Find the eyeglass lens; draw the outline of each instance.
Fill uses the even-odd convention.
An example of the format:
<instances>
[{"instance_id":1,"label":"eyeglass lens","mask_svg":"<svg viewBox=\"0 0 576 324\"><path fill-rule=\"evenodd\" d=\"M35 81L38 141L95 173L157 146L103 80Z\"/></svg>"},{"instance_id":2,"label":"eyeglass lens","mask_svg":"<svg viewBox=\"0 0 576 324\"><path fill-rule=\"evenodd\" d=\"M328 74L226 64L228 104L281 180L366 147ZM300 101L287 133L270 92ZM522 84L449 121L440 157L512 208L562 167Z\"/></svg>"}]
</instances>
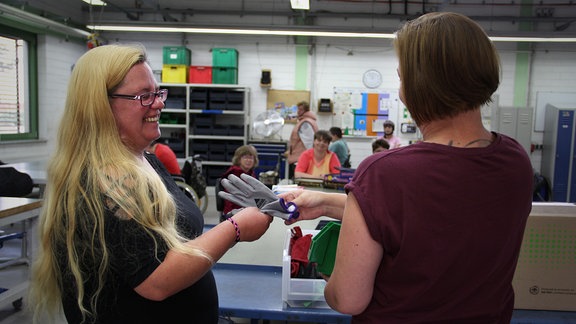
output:
<instances>
[{"instance_id":1,"label":"eyeglass lens","mask_svg":"<svg viewBox=\"0 0 576 324\"><path fill-rule=\"evenodd\" d=\"M150 92L140 95L141 103L144 106L149 106L153 104L157 96L164 103L167 98L168 89L162 89L157 92Z\"/></svg>"}]
</instances>

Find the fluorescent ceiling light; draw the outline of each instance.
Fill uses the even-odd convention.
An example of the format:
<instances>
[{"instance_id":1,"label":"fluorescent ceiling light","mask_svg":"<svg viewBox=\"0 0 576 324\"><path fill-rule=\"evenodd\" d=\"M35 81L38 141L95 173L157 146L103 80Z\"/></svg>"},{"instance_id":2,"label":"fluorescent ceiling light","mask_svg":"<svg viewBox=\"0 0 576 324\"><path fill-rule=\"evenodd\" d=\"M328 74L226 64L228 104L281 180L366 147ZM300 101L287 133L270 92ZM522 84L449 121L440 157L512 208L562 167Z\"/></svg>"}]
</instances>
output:
<instances>
[{"instance_id":1,"label":"fluorescent ceiling light","mask_svg":"<svg viewBox=\"0 0 576 324\"><path fill-rule=\"evenodd\" d=\"M84 2L90 5L97 6L105 6L108 4L100 0L81 0Z\"/></svg>"},{"instance_id":2,"label":"fluorescent ceiling light","mask_svg":"<svg viewBox=\"0 0 576 324\"><path fill-rule=\"evenodd\" d=\"M566 37L509 37L495 36L493 37L489 37L492 41L497 42L576 42L576 38Z\"/></svg>"},{"instance_id":3,"label":"fluorescent ceiling light","mask_svg":"<svg viewBox=\"0 0 576 324\"><path fill-rule=\"evenodd\" d=\"M309 10L310 9L310 5L309 0L290 0L292 10L293 9Z\"/></svg>"},{"instance_id":4,"label":"fluorescent ceiling light","mask_svg":"<svg viewBox=\"0 0 576 324\"><path fill-rule=\"evenodd\" d=\"M295 36L335 37L364 38L378 38L391 39L395 38L395 33L379 33L357 32L329 31L293 30L251 29L215 28L172 27L134 26L130 26L112 25L108 26L104 25L89 25L87 28L98 31L123 32L148 32L171 33L213 34L255 35ZM491 36L490 39L495 42L558 42L563 43L572 42L576 42L576 37L517 37Z\"/></svg>"},{"instance_id":5,"label":"fluorescent ceiling light","mask_svg":"<svg viewBox=\"0 0 576 324\"><path fill-rule=\"evenodd\" d=\"M176 27L161 27L139 26L113 26L91 25L88 28L92 30L105 31L128 32L146 32L181 33L210 34L224 34L247 35L265 35L288 36L307 36L330 37L349 37L372 38L389 38L391 39L395 37L393 33L362 33L342 32L320 31L290 30L278 30L256 29L236 29L214 28L198 28Z\"/></svg>"}]
</instances>

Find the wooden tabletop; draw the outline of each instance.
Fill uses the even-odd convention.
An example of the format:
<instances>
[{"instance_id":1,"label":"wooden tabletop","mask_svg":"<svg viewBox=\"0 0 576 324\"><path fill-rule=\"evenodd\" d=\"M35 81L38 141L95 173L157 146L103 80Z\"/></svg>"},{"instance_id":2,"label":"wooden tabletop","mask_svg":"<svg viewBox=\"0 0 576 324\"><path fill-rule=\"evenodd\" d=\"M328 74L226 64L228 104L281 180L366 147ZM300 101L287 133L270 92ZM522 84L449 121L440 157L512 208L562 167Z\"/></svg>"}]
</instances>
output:
<instances>
[{"instance_id":1,"label":"wooden tabletop","mask_svg":"<svg viewBox=\"0 0 576 324\"><path fill-rule=\"evenodd\" d=\"M21 198L11 197L0 197L0 218L3 218L34 209L42 207L42 199Z\"/></svg>"}]
</instances>

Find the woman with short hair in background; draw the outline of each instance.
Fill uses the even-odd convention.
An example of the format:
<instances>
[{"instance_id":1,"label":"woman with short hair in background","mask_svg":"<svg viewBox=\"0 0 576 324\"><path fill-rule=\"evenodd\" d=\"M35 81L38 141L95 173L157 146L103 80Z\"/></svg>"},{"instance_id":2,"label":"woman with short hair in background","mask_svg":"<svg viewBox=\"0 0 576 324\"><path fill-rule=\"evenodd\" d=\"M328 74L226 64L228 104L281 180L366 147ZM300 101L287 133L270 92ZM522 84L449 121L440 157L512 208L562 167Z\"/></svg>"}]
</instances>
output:
<instances>
[{"instance_id":1,"label":"woman with short hair in background","mask_svg":"<svg viewBox=\"0 0 576 324\"><path fill-rule=\"evenodd\" d=\"M232 174L238 177L245 173L253 177L255 177L254 169L257 167L259 162L258 157L258 153L256 149L253 145L242 145L236 149L232 161L232 165L222 174L221 179L228 178L229 175ZM226 220L226 215L230 212L241 207L228 200L224 200L224 205L220 221Z\"/></svg>"},{"instance_id":2,"label":"woman with short hair in background","mask_svg":"<svg viewBox=\"0 0 576 324\"><path fill-rule=\"evenodd\" d=\"M314 137L313 148L307 150L302 153L298 161L295 171L295 178L314 178L323 179L325 174L335 173L339 172L340 163L336 154L328 150L328 148L332 138L329 132L324 130L320 130L315 133Z\"/></svg>"}]
</instances>

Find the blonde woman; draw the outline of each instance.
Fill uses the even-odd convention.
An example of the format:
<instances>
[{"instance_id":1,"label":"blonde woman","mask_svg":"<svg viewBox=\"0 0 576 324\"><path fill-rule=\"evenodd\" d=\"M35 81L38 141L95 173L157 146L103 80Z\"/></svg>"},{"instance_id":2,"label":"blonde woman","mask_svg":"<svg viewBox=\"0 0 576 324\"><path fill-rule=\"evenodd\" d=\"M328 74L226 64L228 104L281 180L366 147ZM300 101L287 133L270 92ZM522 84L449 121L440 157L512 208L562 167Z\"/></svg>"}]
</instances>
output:
<instances>
[{"instance_id":1,"label":"blonde woman","mask_svg":"<svg viewBox=\"0 0 576 324\"><path fill-rule=\"evenodd\" d=\"M222 223L203 234L203 217L196 205L182 193L154 155L145 152L146 147L160 136L158 121L167 95L166 91L158 88L143 48L136 46L109 45L92 49L81 57L76 64L70 80L66 105L59 131L57 147L49 166L47 191L40 221L40 252L34 265L31 304L36 308L35 321L63 312L69 323L218 323L218 299L211 267L235 242L256 240L266 231L272 219L254 209L235 215L230 221Z\"/></svg>"}]
</instances>

